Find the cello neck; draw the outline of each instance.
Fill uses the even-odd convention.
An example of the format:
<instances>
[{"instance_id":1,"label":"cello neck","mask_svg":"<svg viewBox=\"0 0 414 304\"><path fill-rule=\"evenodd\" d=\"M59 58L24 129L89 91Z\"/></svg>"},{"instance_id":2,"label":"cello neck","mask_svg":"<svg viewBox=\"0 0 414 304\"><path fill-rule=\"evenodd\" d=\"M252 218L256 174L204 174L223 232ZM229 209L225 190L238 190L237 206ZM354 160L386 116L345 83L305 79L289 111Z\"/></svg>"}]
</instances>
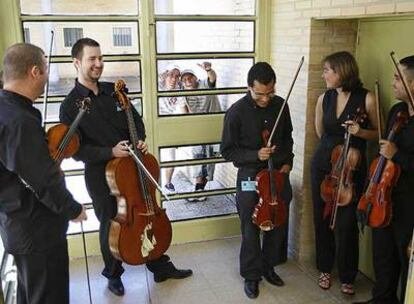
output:
<instances>
[{"instance_id":1,"label":"cello neck","mask_svg":"<svg viewBox=\"0 0 414 304\"><path fill-rule=\"evenodd\" d=\"M139 156L141 156L141 152L138 150L137 145L139 141L138 134L136 127L134 118L132 112L131 108L127 108L125 111L127 118L129 134L130 134L130 140L133 146L134 152Z\"/></svg>"},{"instance_id":2,"label":"cello neck","mask_svg":"<svg viewBox=\"0 0 414 304\"><path fill-rule=\"evenodd\" d=\"M142 153L137 147L139 140L137 131L134 118L132 112L131 107L127 107L125 111L127 118L129 132L130 136L130 140L132 144L135 154L141 161L142 163L143 157ZM140 178L139 178L141 189L142 192L144 196L148 196L146 200L146 202L148 202L149 196L147 186L146 177L141 168L137 163L136 166Z\"/></svg>"}]
</instances>

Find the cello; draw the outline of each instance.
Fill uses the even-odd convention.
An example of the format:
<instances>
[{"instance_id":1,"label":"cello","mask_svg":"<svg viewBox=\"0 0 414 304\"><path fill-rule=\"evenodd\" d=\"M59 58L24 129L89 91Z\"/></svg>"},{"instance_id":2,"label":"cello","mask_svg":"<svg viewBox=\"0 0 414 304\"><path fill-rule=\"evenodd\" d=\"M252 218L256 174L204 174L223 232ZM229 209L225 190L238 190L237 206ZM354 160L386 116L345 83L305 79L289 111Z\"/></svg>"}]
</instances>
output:
<instances>
[{"instance_id":1,"label":"cello","mask_svg":"<svg viewBox=\"0 0 414 304\"><path fill-rule=\"evenodd\" d=\"M269 157L267 164L267 168L260 171L256 176L257 186L257 190L259 194L259 201L254 210L252 217L252 221L263 231L269 231L284 224L287 218L287 208L281 194L284 187L284 182L287 175L275 169L274 170L272 157ZM304 61L304 57L302 56L291 86L278 114L276 121L270 134L268 130L264 130L262 133L262 140L266 143L265 147L271 147L272 143L272 139L284 109L291 94L294 85Z\"/></svg>"},{"instance_id":2,"label":"cello","mask_svg":"<svg viewBox=\"0 0 414 304\"><path fill-rule=\"evenodd\" d=\"M128 264L137 265L159 258L169 247L172 237L172 231L171 224L164 209L158 206L155 195L155 186L149 180L141 166L131 156L120 158L113 158L106 166L106 178L112 195L116 196L117 204L117 214L111 222L109 237L109 247L114 257ZM154 156L148 153L144 155L137 147L138 137L130 102L125 92L125 84L122 79L115 82L115 95L121 107L126 114L132 149L141 162L156 181L159 177L159 165Z\"/></svg>"},{"instance_id":3,"label":"cello","mask_svg":"<svg viewBox=\"0 0 414 304\"><path fill-rule=\"evenodd\" d=\"M331 154L331 160L332 168L330 173L326 175L320 186L321 197L325 203L323 217L326 218L330 215L330 228L333 230L335 226L338 207L347 205L351 202L355 192L355 189L353 181L353 172L358 168L361 161L361 155L359 150L350 146L351 134L347 128L344 137L344 144L335 146ZM366 118L366 114L358 107L357 112L354 116L353 121L360 124Z\"/></svg>"}]
</instances>

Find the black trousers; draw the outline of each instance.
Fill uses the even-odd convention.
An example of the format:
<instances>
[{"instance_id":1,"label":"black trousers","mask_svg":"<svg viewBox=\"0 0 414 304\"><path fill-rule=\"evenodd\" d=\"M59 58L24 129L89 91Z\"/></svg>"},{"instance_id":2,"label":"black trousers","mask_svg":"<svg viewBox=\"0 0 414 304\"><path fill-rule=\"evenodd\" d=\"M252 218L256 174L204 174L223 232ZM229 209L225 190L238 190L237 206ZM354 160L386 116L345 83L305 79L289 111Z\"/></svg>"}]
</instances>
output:
<instances>
[{"instance_id":1,"label":"black trousers","mask_svg":"<svg viewBox=\"0 0 414 304\"><path fill-rule=\"evenodd\" d=\"M395 222L384 228L373 229L373 258L376 281L373 290L373 296L376 300L376 303L392 304L399 303L404 303L405 294L409 264L409 260L407 254L407 248L411 239L414 224L408 225L401 223ZM400 302L398 301L397 294L398 284L401 277L401 289Z\"/></svg>"},{"instance_id":2,"label":"black trousers","mask_svg":"<svg viewBox=\"0 0 414 304\"><path fill-rule=\"evenodd\" d=\"M110 196L108 197L102 197L98 200L93 200L94 210L97 217L100 222L99 234L100 248L104 262L104 268L102 272L102 275L109 279L120 278L124 271L121 261L113 257L109 247L109 235L111 220L116 214L116 200ZM158 259L147 263L146 265L149 270L154 273L169 273L174 267L174 266L167 255L163 255Z\"/></svg>"},{"instance_id":3,"label":"black trousers","mask_svg":"<svg viewBox=\"0 0 414 304\"><path fill-rule=\"evenodd\" d=\"M320 186L326 174L329 174L330 170L322 169L319 163L313 159L311 170L311 179L315 235L316 255L316 267L320 272L331 273L332 271L336 256L337 261L339 278L342 283L353 283L358 271L359 246L356 210L358 200L363 190L365 176L366 164L362 165L360 169L354 176L354 181L356 189L356 193L353 202L346 206L338 207L336 222L334 232L329 228L330 222L330 217L323 219L323 214L325 203L321 197L320 190Z\"/></svg>"},{"instance_id":4,"label":"black trousers","mask_svg":"<svg viewBox=\"0 0 414 304\"><path fill-rule=\"evenodd\" d=\"M242 237L240 253L240 275L247 280L260 280L264 272L272 270L274 266L285 262L287 258L288 226L288 219L285 224L273 230L264 232L261 240L261 231L259 227L252 222L252 215L259 198L255 191L242 191L241 186L241 181L245 181L250 177L251 180L255 180L257 170L246 170L240 169L238 174L236 199L238 212L241 223L241 229ZM289 205L292 195L291 185L287 176L282 196L284 197L285 203Z\"/></svg>"},{"instance_id":5,"label":"black trousers","mask_svg":"<svg viewBox=\"0 0 414 304\"><path fill-rule=\"evenodd\" d=\"M13 255L17 268L17 279L18 283L17 290L17 304L69 304L69 262L66 240L48 253L24 254L17 254Z\"/></svg>"}]
</instances>

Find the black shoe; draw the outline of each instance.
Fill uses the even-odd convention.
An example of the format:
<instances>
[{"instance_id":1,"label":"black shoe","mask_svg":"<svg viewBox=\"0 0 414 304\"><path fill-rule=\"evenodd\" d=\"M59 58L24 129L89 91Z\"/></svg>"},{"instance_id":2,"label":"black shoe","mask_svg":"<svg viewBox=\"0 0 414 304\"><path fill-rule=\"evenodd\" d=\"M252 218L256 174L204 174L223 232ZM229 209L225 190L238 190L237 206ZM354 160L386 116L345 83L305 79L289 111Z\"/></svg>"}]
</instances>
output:
<instances>
[{"instance_id":1,"label":"black shoe","mask_svg":"<svg viewBox=\"0 0 414 304\"><path fill-rule=\"evenodd\" d=\"M177 279L182 279L191 276L193 273L194 272L190 269L181 270L183 269L177 269L174 267L171 271L163 273L164 272L158 273L154 273L154 281L158 283L161 282L162 282L170 278Z\"/></svg>"},{"instance_id":2,"label":"black shoe","mask_svg":"<svg viewBox=\"0 0 414 304\"><path fill-rule=\"evenodd\" d=\"M123 296L125 291L124 292L124 288L121 278L115 278L111 279L108 279L108 289L113 293L118 296Z\"/></svg>"},{"instance_id":3,"label":"black shoe","mask_svg":"<svg viewBox=\"0 0 414 304\"><path fill-rule=\"evenodd\" d=\"M267 272L268 273L264 274L264 278L271 284L277 286L282 286L284 285L284 281L272 270L273 271Z\"/></svg>"},{"instance_id":4,"label":"black shoe","mask_svg":"<svg viewBox=\"0 0 414 304\"><path fill-rule=\"evenodd\" d=\"M259 286L258 288L259 281L255 281L245 280L244 285L244 290L247 297L253 299L258 297L259 293Z\"/></svg>"}]
</instances>

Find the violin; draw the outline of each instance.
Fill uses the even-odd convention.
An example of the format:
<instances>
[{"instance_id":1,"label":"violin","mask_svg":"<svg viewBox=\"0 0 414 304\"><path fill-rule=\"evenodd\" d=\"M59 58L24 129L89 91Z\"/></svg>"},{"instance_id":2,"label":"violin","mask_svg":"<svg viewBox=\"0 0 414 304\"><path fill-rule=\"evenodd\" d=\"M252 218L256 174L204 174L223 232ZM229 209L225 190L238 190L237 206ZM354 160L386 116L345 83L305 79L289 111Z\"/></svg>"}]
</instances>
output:
<instances>
[{"instance_id":1,"label":"violin","mask_svg":"<svg viewBox=\"0 0 414 304\"><path fill-rule=\"evenodd\" d=\"M282 191L284 187L284 183L287 175L273 168L272 156L268 160L268 166L266 169L262 170L256 175L257 189L260 197L259 202L255 207L252 218L254 223L263 231L269 231L284 224L286 222L287 214L287 210L286 205L282 197ZM264 130L262 134L265 143L269 135L269 130Z\"/></svg>"},{"instance_id":2,"label":"violin","mask_svg":"<svg viewBox=\"0 0 414 304\"><path fill-rule=\"evenodd\" d=\"M260 171L256 176L257 186L257 190L259 194L259 200L252 215L253 223L257 225L262 231L269 231L284 224L287 218L287 209L281 194L284 187L284 183L287 175L273 168L273 164L272 157L269 157L267 168ZM266 129L262 133L262 139L265 144L265 147L271 147L271 142L285 107L288 101L301 68L304 62L304 56L302 56L287 95L280 109L271 133Z\"/></svg>"},{"instance_id":3,"label":"violin","mask_svg":"<svg viewBox=\"0 0 414 304\"><path fill-rule=\"evenodd\" d=\"M52 127L47 131L47 135L49 152L52 157L59 166L64 158L69 158L73 156L78 150L80 146L80 141L78 136L75 132L84 114L88 112L90 108L91 100L89 97L85 97L85 98L77 103L79 111L76 117L72 123L69 127L64 124L58 124Z\"/></svg>"},{"instance_id":4,"label":"violin","mask_svg":"<svg viewBox=\"0 0 414 304\"><path fill-rule=\"evenodd\" d=\"M111 222L109 237L109 244L110 250L114 257L128 264L137 265L159 258L169 248L172 237L172 231L171 224L164 209L160 208L157 203L154 184L150 183L144 171L133 158L133 156L119 158L113 158L106 166L106 178L112 195L116 196L117 204L117 214ZM125 84L122 79L115 82L115 96L118 100L120 106L126 114L128 124L130 139L134 153L154 179L158 180L160 171L158 163L154 156L148 153L144 155L137 147L138 137L130 102L125 92Z\"/></svg>"},{"instance_id":5,"label":"violin","mask_svg":"<svg viewBox=\"0 0 414 304\"><path fill-rule=\"evenodd\" d=\"M365 192L359 201L357 211L363 225L367 224L371 227L375 228L388 226L392 217L392 192L393 188L397 182L401 172L400 166L396 164L392 161L387 159L382 155L373 160L370 166L369 184ZM407 122L408 116L407 112L398 112L396 118L386 140L393 141L396 135L401 129L403 125Z\"/></svg>"},{"instance_id":6,"label":"violin","mask_svg":"<svg viewBox=\"0 0 414 304\"><path fill-rule=\"evenodd\" d=\"M337 145L333 150L331 154L331 160L332 168L330 173L326 175L320 186L321 197L325 203L323 218L327 218L331 214L330 228L334 229L336 220L337 210L339 206L346 206L351 202L355 192L355 187L353 181L353 172L358 169L361 159L361 154L359 150L350 146L350 140L352 136L348 129L347 130L344 137L345 139L343 145ZM366 114L358 107L357 112L354 116L353 121L360 124L366 118Z\"/></svg>"}]
</instances>

